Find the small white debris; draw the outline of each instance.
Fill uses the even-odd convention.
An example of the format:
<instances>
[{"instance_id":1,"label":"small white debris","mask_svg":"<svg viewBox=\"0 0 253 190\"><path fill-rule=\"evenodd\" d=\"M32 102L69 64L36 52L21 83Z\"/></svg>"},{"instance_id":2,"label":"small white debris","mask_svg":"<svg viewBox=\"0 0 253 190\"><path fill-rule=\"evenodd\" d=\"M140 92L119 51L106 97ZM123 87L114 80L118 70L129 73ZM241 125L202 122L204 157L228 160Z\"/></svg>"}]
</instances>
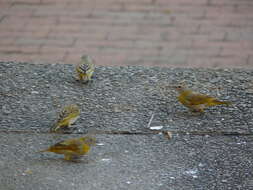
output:
<instances>
[{"instance_id":1,"label":"small white debris","mask_svg":"<svg viewBox=\"0 0 253 190\"><path fill-rule=\"evenodd\" d=\"M175 177L171 176L172 177L168 177L171 179L175 179Z\"/></svg>"},{"instance_id":2,"label":"small white debris","mask_svg":"<svg viewBox=\"0 0 253 190\"><path fill-rule=\"evenodd\" d=\"M80 133L82 132L82 129L80 129L76 130Z\"/></svg>"},{"instance_id":3,"label":"small white debris","mask_svg":"<svg viewBox=\"0 0 253 190\"><path fill-rule=\"evenodd\" d=\"M242 145L240 144L244 145L247 143L243 141L244 142L238 142L235 144Z\"/></svg>"},{"instance_id":4,"label":"small white debris","mask_svg":"<svg viewBox=\"0 0 253 190\"><path fill-rule=\"evenodd\" d=\"M96 145L100 146L104 146L104 144L102 143L97 143Z\"/></svg>"},{"instance_id":5,"label":"small white debris","mask_svg":"<svg viewBox=\"0 0 253 190\"><path fill-rule=\"evenodd\" d=\"M126 181L127 184L131 184L131 181Z\"/></svg>"},{"instance_id":6,"label":"small white debris","mask_svg":"<svg viewBox=\"0 0 253 190\"><path fill-rule=\"evenodd\" d=\"M154 117L154 114L152 114L148 124L147 127L148 128L152 128L150 126Z\"/></svg>"},{"instance_id":7,"label":"small white debris","mask_svg":"<svg viewBox=\"0 0 253 190\"><path fill-rule=\"evenodd\" d=\"M32 170L28 168L26 170L25 169L23 173L22 171L22 175L25 176L31 174L32 174Z\"/></svg>"},{"instance_id":8,"label":"small white debris","mask_svg":"<svg viewBox=\"0 0 253 190\"><path fill-rule=\"evenodd\" d=\"M165 133L164 131L164 136L168 139L172 139L172 133L168 131L166 131Z\"/></svg>"},{"instance_id":9,"label":"small white debris","mask_svg":"<svg viewBox=\"0 0 253 190\"><path fill-rule=\"evenodd\" d=\"M39 92L37 91L31 91L32 94L39 94Z\"/></svg>"},{"instance_id":10,"label":"small white debris","mask_svg":"<svg viewBox=\"0 0 253 190\"><path fill-rule=\"evenodd\" d=\"M162 126L153 126L149 128L152 130L160 130L164 127Z\"/></svg>"},{"instance_id":11,"label":"small white debris","mask_svg":"<svg viewBox=\"0 0 253 190\"><path fill-rule=\"evenodd\" d=\"M7 115L11 113L11 110L5 105L3 105L2 108L4 114L8 114Z\"/></svg>"},{"instance_id":12,"label":"small white debris","mask_svg":"<svg viewBox=\"0 0 253 190\"><path fill-rule=\"evenodd\" d=\"M108 158L102 158L101 161L106 162L110 162L112 160Z\"/></svg>"},{"instance_id":13,"label":"small white debris","mask_svg":"<svg viewBox=\"0 0 253 190\"><path fill-rule=\"evenodd\" d=\"M192 170L188 170L184 172L186 175L190 175L194 178L198 178L198 176L196 175L198 172L198 170L196 169L190 169Z\"/></svg>"},{"instance_id":14,"label":"small white debris","mask_svg":"<svg viewBox=\"0 0 253 190\"><path fill-rule=\"evenodd\" d=\"M193 170L188 170L184 172L187 174L196 174L198 172L197 169L191 169Z\"/></svg>"}]
</instances>

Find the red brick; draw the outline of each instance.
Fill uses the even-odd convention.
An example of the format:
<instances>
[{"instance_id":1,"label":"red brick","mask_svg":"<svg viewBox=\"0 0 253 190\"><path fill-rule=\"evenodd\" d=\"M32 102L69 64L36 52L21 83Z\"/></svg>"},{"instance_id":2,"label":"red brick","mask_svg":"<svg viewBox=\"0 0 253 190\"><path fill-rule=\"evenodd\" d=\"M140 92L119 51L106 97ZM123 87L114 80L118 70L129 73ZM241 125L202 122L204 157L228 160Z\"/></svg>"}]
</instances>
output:
<instances>
[{"instance_id":1,"label":"red brick","mask_svg":"<svg viewBox=\"0 0 253 190\"><path fill-rule=\"evenodd\" d=\"M210 19L212 18L219 19L219 17L221 17L223 15L227 15L227 14L231 15L233 12L235 15L235 11L233 6L232 5L230 6L222 6L208 7L206 10L206 17Z\"/></svg>"},{"instance_id":2,"label":"red brick","mask_svg":"<svg viewBox=\"0 0 253 190\"><path fill-rule=\"evenodd\" d=\"M111 54L107 55L99 54L94 54L90 56L93 56L96 63L96 65L113 66L120 65L124 65L124 61L126 56L123 54L124 55L118 54ZM65 60L63 61L66 63L75 63L79 61L80 61L80 57L82 54L78 53L80 54L68 54Z\"/></svg>"},{"instance_id":3,"label":"red brick","mask_svg":"<svg viewBox=\"0 0 253 190\"><path fill-rule=\"evenodd\" d=\"M203 57L197 57L189 59L188 60L188 64L192 66L193 67L201 67L218 68L223 68L240 67L245 67L247 68L251 66L249 65L247 65L246 58L247 57L238 58L220 57L207 58ZM253 64L251 67L253 68Z\"/></svg>"},{"instance_id":4,"label":"red brick","mask_svg":"<svg viewBox=\"0 0 253 190\"><path fill-rule=\"evenodd\" d=\"M56 19L58 18L53 18L49 19L46 17L32 17L28 19L27 22L27 27L30 27L28 26L35 28L39 26L54 26L56 25L58 20Z\"/></svg>"},{"instance_id":5,"label":"red brick","mask_svg":"<svg viewBox=\"0 0 253 190\"><path fill-rule=\"evenodd\" d=\"M45 28L37 27L39 28L30 29L24 28L26 29L20 30L19 34L20 33L19 37L30 38L28 37L41 38L46 38L48 36L50 29L51 28Z\"/></svg>"},{"instance_id":6,"label":"red brick","mask_svg":"<svg viewBox=\"0 0 253 190\"><path fill-rule=\"evenodd\" d=\"M7 11L8 12L4 12L8 15L10 15L20 17L31 17L33 14L36 8L36 6L32 6L18 5L14 5L10 7Z\"/></svg>"},{"instance_id":7,"label":"red brick","mask_svg":"<svg viewBox=\"0 0 253 190\"><path fill-rule=\"evenodd\" d=\"M19 47L14 45L6 45L4 46L0 46L0 53L3 54L16 54L21 53L21 51Z\"/></svg>"},{"instance_id":8,"label":"red brick","mask_svg":"<svg viewBox=\"0 0 253 190\"><path fill-rule=\"evenodd\" d=\"M159 4L168 4L173 6L174 5L186 5L184 6L191 5L205 5L207 4L207 0L171 0L173 1L165 0L156 0L156 3Z\"/></svg>"},{"instance_id":9,"label":"red brick","mask_svg":"<svg viewBox=\"0 0 253 190\"><path fill-rule=\"evenodd\" d=\"M244 4L246 3L242 1L244 0L241 1L233 0L210 0L209 3L209 5L214 6L218 6L222 7L227 6L232 6L237 5ZM247 3L248 5L251 3Z\"/></svg>"},{"instance_id":10,"label":"red brick","mask_svg":"<svg viewBox=\"0 0 253 190\"><path fill-rule=\"evenodd\" d=\"M237 49L239 50L243 48L251 48L251 46L252 46L250 42L244 41L239 42L241 43L235 42L230 42L214 41L210 41L205 40L201 41L195 41L193 42L193 46L191 47L196 48L200 48L215 47L228 48L233 49Z\"/></svg>"},{"instance_id":11,"label":"red brick","mask_svg":"<svg viewBox=\"0 0 253 190\"><path fill-rule=\"evenodd\" d=\"M238 13L246 15L253 15L252 8L253 10L253 3L251 0L250 4L246 5L238 5L236 8L236 13Z\"/></svg>"},{"instance_id":12,"label":"red brick","mask_svg":"<svg viewBox=\"0 0 253 190\"><path fill-rule=\"evenodd\" d=\"M133 48L133 42L129 41L130 42L116 41L110 41L106 40L102 41L102 40L100 41L77 41L75 45L73 46L77 48L86 48L97 49L103 51L122 51L129 51L127 50Z\"/></svg>"},{"instance_id":13,"label":"red brick","mask_svg":"<svg viewBox=\"0 0 253 190\"><path fill-rule=\"evenodd\" d=\"M48 4L52 5L59 4L66 4L70 1L68 0L41 0L41 3L44 4ZM74 1L76 0L72 0Z\"/></svg>"},{"instance_id":14,"label":"red brick","mask_svg":"<svg viewBox=\"0 0 253 190\"><path fill-rule=\"evenodd\" d=\"M13 0L12 2L15 6L16 4L19 5L23 5L21 4L26 5L36 5L40 4L41 0Z\"/></svg>"},{"instance_id":15,"label":"red brick","mask_svg":"<svg viewBox=\"0 0 253 190\"><path fill-rule=\"evenodd\" d=\"M208 38L208 41L224 41L226 34L226 32L224 31L215 31L215 30L211 32L210 33L207 38Z\"/></svg>"},{"instance_id":16,"label":"red brick","mask_svg":"<svg viewBox=\"0 0 253 190\"><path fill-rule=\"evenodd\" d=\"M10 1L0 0L1 9L0 18L4 18L0 24L0 47L3 55L7 60L11 56L22 60L39 62L48 61L74 62L79 61L82 54L90 54L98 60L98 64L111 65L148 65L185 67L196 66L217 67L217 65L240 66L251 65L253 45L251 34L253 30L253 15L249 1L227 0L140 0L106 0L99 2L87 0L17 0L11 7Z\"/></svg>"},{"instance_id":17,"label":"red brick","mask_svg":"<svg viewBox=\"0 0 253 190\"><path fill-rule=\"evenodd\" d=\"M15 41L15 38L4 38L6 37L2 38L0 34L0 48L5 46L8 45L13 45Z\"/></svg>"},{"instance_id":18,"label":"red brick","mask_svg":"<svg viewBox=\"0 0 253 190\"><path fill-rule=\"evenodd\" d=\"M31 54L38 53L39 49L39 47L37 46L20 46L10 45L6 45L4 46L0 46L0 53L5 54Z\"/></svg>"},{"instance_id":19,"label":"red brick","mask_svg":"<svg viewBox=\"0 0 253 190\"><path fill-rule=\"evenodd\" d=\"M220 57L222 58L215 58L211 59L211 63L213 67L227 68L234 67L243 67L247 65L246 57L234 57L228 58L230 57L224 57L226 58Z\"/></svg>"},{"instance_id":20,"label":"red brick","mask_svg":"<svg viewBox=\"0 0 253 190\"><path fill-rule=\"evenodd\" d=\"M27 56L27 58L29 58L33 60L33 61L40 62L54 63L59 62L63 62L65 56L66 55L61 53L57 53L53 52L55 53L42 53L30 56Z\"/></svg>"},{"instance_id":21,"label":"red brick","mask_svg":"<svg viewBox=\"0 0 253 190\"><path fill-rule=\"evenodd\" d=\"M3 2L3 0L0 1L1 13L0 14L6 15L4 14L7 13L11 6L11 5L10 1Z\"/></svg>"},{"instance_id":22,"label":"red brick","mask_svg":"<svg viewBox=\"0 0 253 190\"><path fill-rule=\"evenodd\" d=\"M27 20L16 16L6 16L2 21L1 23L0 21L0 31L3 30L12 30L16 31L21 29L24 28L27 22Z\"/></svg>"},{"instance_id":23,"label":"red brick","mask_svg":"<svg viewBox=\"0 0 253 190\"><path fill-rule=\"evenodd\" d=\"M247 66L251 67L252 69L253 67L253 55L252 54L248 56L247 61Z\"/></svg>"},{"instance_id":24,"label":"red brick","mask_svg":"<svg viewBox=\"0 0 253 190\"><path fill-rule=\"evenodd\" d=\"M250 54L253 54L253 50L249 49L251 50L244 48L239 49L241 50L229 48L221 48L220 56L229 57L244 57Z\"/></svg>"},{"instance_id":25,"label":"red brick","mask_svg":"<svg viewBox=\"0 0 253 190\"><path fill-rule=\"evenodd\" d=\"M0 53L0 61L7 61L5 62L12 61L18 62L27 61L21 57L24 55L20 54L4 54Z\"/></svg>"},{"instance_id":26,"label":"red brick","mask_svg":"<svg viewBox=\"0 0 253 190\"><path fill-rule=\"evenodd\" d=\"M61 32L55 33L57 32L51 32L48 34L48 38L52 38L59 37L64 39L65 38L71 37L75 39L77 40L75 41L80 41L84 43L86 43L88 41L94 41L105 40L107 36L107 34L102 32L87 33L79 32Z\"/></svg>"}]
</instances>

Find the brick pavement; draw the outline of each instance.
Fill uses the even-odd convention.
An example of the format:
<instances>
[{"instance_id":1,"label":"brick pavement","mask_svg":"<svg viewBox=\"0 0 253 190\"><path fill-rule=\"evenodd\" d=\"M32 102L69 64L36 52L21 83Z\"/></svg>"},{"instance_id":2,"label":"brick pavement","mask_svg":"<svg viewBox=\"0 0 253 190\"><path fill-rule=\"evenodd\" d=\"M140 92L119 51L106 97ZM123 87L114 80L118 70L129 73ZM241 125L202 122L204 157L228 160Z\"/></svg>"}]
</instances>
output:
<instances>
[{"instance_id":1,"label":"brick pavement","mask_svg":"<svg viewBox=\"0 0 253 190\"><path fill-rule=\"evenodd\" d=\"M0 61L13 61L47 62L76 63L82 54L89 54L94 57L98 65L130 65L188 67L238 67L253 68L253 0L0 0Z\"/></svg>"}]
</instances>

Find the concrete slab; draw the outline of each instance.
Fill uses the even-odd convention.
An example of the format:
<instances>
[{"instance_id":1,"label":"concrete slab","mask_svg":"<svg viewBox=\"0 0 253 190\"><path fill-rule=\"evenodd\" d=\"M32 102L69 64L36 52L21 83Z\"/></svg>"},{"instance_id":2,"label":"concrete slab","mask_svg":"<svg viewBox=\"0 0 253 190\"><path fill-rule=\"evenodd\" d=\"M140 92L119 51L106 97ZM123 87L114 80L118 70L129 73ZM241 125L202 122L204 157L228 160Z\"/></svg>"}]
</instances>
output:
<instances>
[{"instance_id":1,"label":"concrete slab","mask_svg":"<svg viewBox=\"0 0 253 190\"><path fill-rule=\"evenodd\" d=\"M0 174L1 189L18 189L22 190L43 189L67 190L71 189L75 189L79 190L84 189L88 190L93 189L109 189L113 190L124 189L128 190L143 189L147 190L164 189L253 189L253 159L252 148L253 142L251 137L221 137L199 136L175 136L172 140L168 140L161 135L97 135L100 146L95 146L87 156L82 158L78 163L64 161L61 156L51 153L40 154L35 152L41 149L45 148L61 139L76 137L76 135L14 134L0 133L1 152L0 159L1 176Z\"/></svg>"},{"instance_id":2,"label":"concrete slab","mask_svg":"<svg viewBox=\"0 0 253 190\"><path fill-rule=\"evenodd\" d=\"M144 132L152 113L156 114L153 121L152 125L163 125L165 130L202 131L221 131L247 133L251 132L253 128L252 103L253 94L252 90L253 72L250 70L234 70L180 69L133 67L97 67L93 81L88 85L77 83L74 78L74 65L44 65L21 63L6 63L0 62L0 86L1 90L0 103L2 107L0 118L1 129L12 130L31 130L48 131L56 119L56 115L61 106L71 103L75 103L79 105L82 111L81 118L75 123L76 131L81 133L88 130L120 130ZM224 100L231 100L234 104L230 107L217 107L208 109L206 114L202 116L193 116L188 114L186 109L177 101L175 92L171 90L164 90L164 86L177 83L183 80L186 81L189 85L201 92L204 92Z\"/></svg>"}]
</instances>

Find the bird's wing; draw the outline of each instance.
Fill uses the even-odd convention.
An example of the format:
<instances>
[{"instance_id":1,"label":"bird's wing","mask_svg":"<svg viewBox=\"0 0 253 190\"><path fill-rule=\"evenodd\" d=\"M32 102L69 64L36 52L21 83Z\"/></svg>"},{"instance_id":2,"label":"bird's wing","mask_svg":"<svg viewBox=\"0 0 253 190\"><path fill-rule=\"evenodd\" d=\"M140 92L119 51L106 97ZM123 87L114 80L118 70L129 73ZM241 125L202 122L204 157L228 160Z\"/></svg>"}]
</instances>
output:
<instances>
[{"instance_id":1,"label":"bird's wing","mask_svg":"<svg viewBox=\"0 0 253 190\"><path fill-rule=\"evenodd\" d=\"M65 107L59 114L58 121L59 122L63 120L69 118L67 117L71 117L71 115L75 115L74 116L79 114L80 111L77 107L73 106L67 106L69 107Z\"/></svg>"},{"instance_id":2,"label":"bird's wing","mask_svg":"<svg viewBox=\"0 0 253 190\"><path fill-rule=\"evenodd\" d=\"M67 141L62 141L54 145L53 146L52 148L59 150L66 150L75 152L80 150L79 149L80 144L76 143L71 143Z\"/></svg>"},{"instance_id":3,"label":"bird's wing","mask_svg":"<svg viewBox=\"0 0 253 190\"><path fill-rule=\"evenodd\" d=\"M91 65L86 63L81 63L78 68L78 70L79 68L82 73L86 73L91 67Z\"/></svg>"},{"instance_id":4,"label":"bird's wing","mask_svg":"<svg viewBox=\"0 0 253 190\"><path fill-rule=\"evenodd\" d=\"M66 109L62 110L59 114L58 122L59 121L60 121L64 119L69 116L70 112L70 110Z\"/></svg>"},{"instance_id":5,"label":"bird's wing","mask_svg":"<svg viewBox=\"0 0 253 190\"><path fill-rule=\"evenodd\" d=\"M208 99L213 98L207 95L199 94L191 93L193 94L189 94L185 96L185 99L192 105L197 105L204 104L208 102Z\"/></svg>"}]
</instances>

